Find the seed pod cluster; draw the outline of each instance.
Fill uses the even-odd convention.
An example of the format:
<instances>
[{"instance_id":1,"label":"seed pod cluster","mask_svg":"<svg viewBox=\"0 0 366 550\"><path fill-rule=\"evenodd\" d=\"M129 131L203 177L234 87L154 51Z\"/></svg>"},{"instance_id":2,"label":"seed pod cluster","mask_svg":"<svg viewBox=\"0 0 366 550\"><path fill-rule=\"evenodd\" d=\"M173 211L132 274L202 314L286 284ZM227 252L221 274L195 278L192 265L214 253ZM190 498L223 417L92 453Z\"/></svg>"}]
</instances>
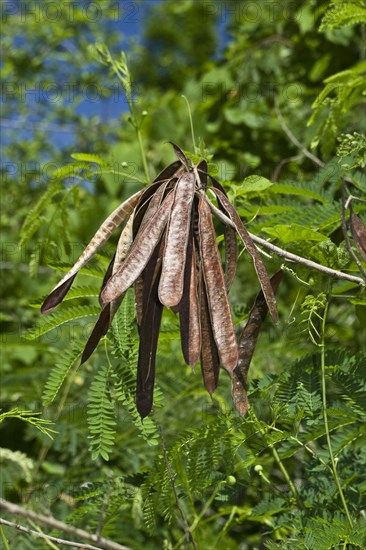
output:
<instances>
[{"instance_id":1,"label":"seed pod cluster","mask_svg":"<svg viewBox=\"0 0 366 550\"><path fill-rule=\"evenodd\" d=\"M240 351L235 334L227 293L235 276L238 258L236 236L240 237L253 260L260 285L265 309L269 311L273 319L277 319L276 301L270 279L256 247L220 183L208 173L206 161L202 160L196 165L191 164L181 149L173 144L178 159L163 170L152 183L121 204L103 223L73 267L48 295L41 308L42 313L49 313L63 300L78 272L103 245L117 228L124 224L115 254L105 275L100 293L101 312L82 354L82 362L86 361L94 351L101 337L105 335L127 290L134 286L136 311L140 342L137 372L136 403L141 417L147 416L152 409L157 346L163 307L169 307L179 315L182 351L185 362L192 367L200 360L205 388L212 394L217 386L221 366L235 379L233 374L240 361ZM221 212L220 220L224 223L225 260L223 265L217 244L213 218ZM208 191L216 197L218 208L210 201Z\"/></svg>"}]
</instances>

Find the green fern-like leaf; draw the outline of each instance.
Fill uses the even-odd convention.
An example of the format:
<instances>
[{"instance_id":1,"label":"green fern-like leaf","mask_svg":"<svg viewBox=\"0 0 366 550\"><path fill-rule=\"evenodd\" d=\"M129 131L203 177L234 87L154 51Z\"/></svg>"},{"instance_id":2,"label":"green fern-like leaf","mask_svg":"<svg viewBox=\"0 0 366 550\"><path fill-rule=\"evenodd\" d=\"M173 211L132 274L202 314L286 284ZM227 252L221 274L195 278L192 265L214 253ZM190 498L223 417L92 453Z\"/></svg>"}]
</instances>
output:
<instances>
[{"instance_id":1,"label":"green fern-like leaf","mask_svg":"<svg viewBox=\"0 0 366 550\"><path fill-rule=\"evenodd\" d=\"M117 359L116 363L113 367L113 371L117 380L115 386L116 396L119 402L126 408L133 423L137 429L140 436L150 445L156 446L158 442L158 431L154 422L151 417L147 417L142 421L135 404L135 386L138 350L138 342L135 325L135 317L134 294L132 290L129 290L126 295L116 315L108 335L112 353ZM155 387L154 394L154 406L157 407L161 406L163 397L159 388Z\"/></svg>"},{"instance_id":2,"label":"green fern-like leaf","mask_svg":"<svg viewBox=\"0 0 366 550\"><path fill-rule=\"evenodd\" d=\"M87 286L73 286L68 292L62 301L65 302L79 298L91 297L95 297L99 295L100 288L96 286L94 287L89 285ZM45 297L37 299L30 303L30 307L39 308L43 302Z\"/></svg>"},{"instance_id":3,"label":"green fern-like leaf","mask_svg":"<svg viewBox=\"0 0 366 550\"><path fill-rule=\"evenodd\" d=\"M0 448L0 462L2 473L2 482L8 477L6 471L7 467L7 463L11 463L11 464L16 466L19 471L16 475L10 476L13 483L15 478L22 478L28 483L32 482L32 477L34 466L33 460L23 453L19 451L13 451L9 449L5 448Z\"/></svg>"},{"instance_id":4,"label":"green fern-like leaf","mask_svg":"<svg viewBox=\"0 0 366 550\"><path fill-rule=\"evenodd\" d=\"M96 265L92 266L88 265L83 267L81 272L82 274L100 279L103 279L105 272L100 266ZM48 265L51 268L61 272L68 272L70 269L70 264L62 262L49 262ZM99 257L95 254L95 258Z\"/></svg>"},{"instance_id":5,"label":"green fern-like leaf","mask_svg":"<svg viewBox=\"0 0 366 550\"><path fill-rule=\"evenodd\" d=\"M86 153L74 153L70 156L74 159L78 161L87 162L93 163L102 166L106 166L107 164L105 160L101 157L99 155Z\"/></svg>"},{"instance_id":6,"label":"green fern-like leaf","mask_svg":"<svg viewBox=\"0 0 366 550\"><path fill-rule=\"evenodd\" d=\"M113 449L116 430L116 423L114 407L110 393L110 367L102 367L96 375L91 385L89 395L89 401L87 409L87 416L89 431L90 449L94 461L100 456L105 460L109 460L109 455Z\"/></svg>"},{"instance_id":7,"label":"green fern-like leaf","mask_svg":"<svg viewBox=\"0 0 366 550\"><path fill-rule=\"evenodd\" d=\"M27 216L25 220L22 228L20 232L20 238L21 236L20 245L23 246L26 244L39 228L43 221L41 214L45 208L47 208L51 203L53 198L58 194L64 189L60 181L56 180L50 184L45 192L41 197L38 202L31 210Z\"/></svg>"},{"instance_id":8,"label":"green fern-like leaf","mask_svg":"<svg viewBox=\"0 0 366 550\"><path fill-rule=\"evenodd\" d=\"M366 22L366 9L363 0L355 0L351 2L343 1L333 1L330 7L326 12L321 22L320 29L318 30L323 31L329 29L339 28Z\"/></svg>"},{"instance_id":9,"label":"green fern-like leaf","mask_svg":"<svg viewBox=\"0 0 366 550\"><path fill-rule=\"evenodd\" d=\"M42 399L44 404L47 405L53 402L57 396L63 384L75 365L75 362L81 354L83 348L85 344L84 342L81 344L74 344L71 350L66 351L59 361L50 373L44 388Z\"/></svg>"},{"instance_id":10,"label":"green fern-like leaf","mask_svg":"<svg viewBox=\"0 0 366 550\"><path fill-rule=\"evenodd\" d=\"M34 340L47 333L61 326L66 323L89 316L97 316L100 312L100 308L96 306L88 306L65 307L61 310L53 314L51 318L40 323L35 327L29 330L24 336L25 339L30 340Z\"/></svg>"},{"instance_id":11,"label":"green fern-like leaf","mask_svg":"<svg viewBox=\"0 0 366 550\"><path fill-rule=\"evenodd\" d=\"M47 436L51 439L53 439L52 433L57 433L49 426L53 425L53 422L39 417L40 413L35 412L26 410L22 410L16 407L8 411L2 413L0 409L0 424L6 419L12 418L20 420L25 422L33 426L37 429L42 433Z\"/></svg>"},{"instance_id":12,"label":"green fern-like leaf","mask_svg":"<svg viewBox=\"0 0 366 550\"><path fill-rule=\"evenodd\" d=\"M342 119L347 113L353 109L363 101L365 90L365 83L366 61L361 61L349 69L337 73L324 80L325 85L323 89L314 101L312 106L314 110L312 115L308 121L308 125L317 124L316 129L316 134L312 142L312 147L316 147L319 143L326 148L325 154L329 154L332 152Z\"/></svg>"},{"instance_id":13,"label":"green fern-like leaf","mask_svg":"<svg viewBox=\"0 0 366 550\"><path fill-rule=\"evenodd\" d=\"M342 544L343 547L347 547L348 542L353 529L351 528L346 520L340 521L339 520L330 522L318 518L316 519L310 520L307 526L305 534L305 543L310 550L327 550L338 547Z\"/></svg>"}]
</instances>

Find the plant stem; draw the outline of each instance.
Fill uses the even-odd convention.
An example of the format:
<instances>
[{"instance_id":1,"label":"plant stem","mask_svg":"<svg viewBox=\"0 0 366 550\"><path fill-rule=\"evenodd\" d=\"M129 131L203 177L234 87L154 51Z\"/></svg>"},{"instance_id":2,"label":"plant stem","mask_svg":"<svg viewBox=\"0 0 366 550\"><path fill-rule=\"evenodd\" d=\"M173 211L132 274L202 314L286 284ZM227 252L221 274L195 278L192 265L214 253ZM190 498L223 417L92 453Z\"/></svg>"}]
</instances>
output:
<instances>
[{"instance_id":1,"label":"plant stem","mask_svg":"<svg viewBox=\"0 0 366 550\"><path fill-rule=\"evenodd\" d=\"M184 99L187 105L188 112L190 124L192 141L193 147L194 152L196 153L196 147L195 140L193 123L191 111L189 103L185 95L180 96Z\"/></svg>"},{"instance_id":2,"label":"plant stem","mask_svg":"<svg viewBox=\"0 0 366 550\"><path fill-rule=\"evenodd\" d=\"M132 122L133 127L134 127L139 145L142 162L147 182L148 184L150 180L150 176L144 148L140 129L140 125L135 114L131 93L131 85L129 71L127 77L129 83L127 89L125 79L121 75L118 67L116 63L111 56L111 64L116 75L121 82L126 94L127 101L129 108L131 116ZM127 66L126 69L128 71Z\"/></svg>"},{"instance_id":3,"label":"plant stem","mask_svg":"<svg viewBox=\"0 0 366 550\"><path fill-rule=\"evenodd\" d=\"M109 550L130 550L132 549L104 537L99 537L84 530L64 523L51 516L45 516L19 506L1 498L0 500L0 508L11 514L33 520L37 524L41 523L53 530L59 530L74 537L82 539L89 542L98 544L98 546L87 544L78 543L71 541L65 541L49 535L41 534L28 528L1 518L0 519L0 524L15 528L23 532L34 535L38 537L45 537L56 542L75 547L93 549L98 550L102 549Z\"/></svg>"},{"instance_id":4,"label":"plant stem","mask_svg":"<svg viewBox=\"0 0 366 550\"><path fill-rule=\"evenodd\" d=\"M0 530L1 538L3 542L5 550L10 550L10 549L6 536L2 527L0 527Z\"/></svg>"},{"instance_id":5,"label":"plant stem","mask_svg":"<svg viewBox=\"0 0 366 550\"><path fill-rule=\"evenodd\" d=\"M192 527L190 527L181 504L176 487L174 475L171 468L168 457L167 450L165 444L161 427L160 426L159 432L160 430L161 443L166 469L169 477L173 492L177 507L183 522L185 535L184 536L187 544L192 544L193 549L198 550L198 548L194 538L192 534Z\"/></svg>"},{"instance_id":6,"label":"plant stem","mask_svg":"<svg viewBox=\"0 0 366 550\"><path fill-rule=\"evenodd\" d=\"M325 370L326 372L325 357L325 330L327 317L329 306L329 299L327 299L325 305L324 311L321 322L321 340L320 344L321 348L321 376L322 398L322 407L324 422L327 444L328 449L331 462L331 468L334 479L336 483L341 500L350 526L352 529L353 524L344 495L336 467L336 464L331 443L327 411L326 381Z\"/></svg>"},{"instance_id":7,"label":"plant stem","mask_svg":"<svg viewBox=\"0 0 366 550\"><path fill-rule=\"evenodd\" d=\"M287 251L279 247L252 233L248 232L253 242L261 245L279 256L291 261L304 265L311 269L316 269L316 270L339 279L343 279L365 286L365 282L362 278L347 274L322 265ZM212 211L217 217L221 221L225 224L235 229L237 228L230 218L229 218L222 212L206 197L206 199Z\"/></svg>"},{"instance_id":8,"label":"plant stem","mask_svg":"<svg viewBox=\"0 0 366 550\"><path fill-rule=\"evenodd\" d=\"M277 451L275 447L271 447L272 454L286 481L296 501L298 508L302 509L303 505L298 492L287 471L282 461L279 456Z\"/></svg>"},{"instance_id":9,"label":"plant stem","mask_svg":"<svg viewBox=\"0 0 366 550\"><path fill-rule=\"evenodd\" d=\"M138 124L136 120L134 125L139 145L140 149L140 153L142 158L142 161L146 178L148 184L150 181L150 177L144 148L142 139L142 135Z\"/></svg>"}]
</instances>

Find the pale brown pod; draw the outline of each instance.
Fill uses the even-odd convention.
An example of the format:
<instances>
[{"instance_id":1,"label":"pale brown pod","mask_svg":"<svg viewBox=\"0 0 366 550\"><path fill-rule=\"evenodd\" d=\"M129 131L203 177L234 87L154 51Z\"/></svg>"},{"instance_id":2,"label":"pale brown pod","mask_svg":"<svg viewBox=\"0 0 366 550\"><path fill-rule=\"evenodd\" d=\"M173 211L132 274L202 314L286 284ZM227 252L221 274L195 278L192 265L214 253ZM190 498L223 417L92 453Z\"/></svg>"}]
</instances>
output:
<instances>
[{"instance_id":1,"label":"pale brown pod","mask_svg":"<svg viewBox=\"0 0 366 550\"><path fill-rule=\"evenodd\" d=\"M230 372L236 367L238 360L238 350L234 327L227 295L224 276L221 263L221 259L216 242L216 236L211 215L211 210L203 195L199 201L199 229L200 245L202 268L207 296L213 333L219 354L221 365Z\"/></svg>"},{"instance_id":2,"label":"pale brown pod","mask_svg":"<svg viewBox=\"0 0 366 550\"><path fill-rule=\"evenodd\" d=\"M96 348L101 338L106 334L119 307L124 297L125 293L122 296L106 305L102 310L85 346L81 359L81 365L89 358ZM127 254L132 242L132 232L133 214L127 222L120 236L118 243L116 252L104 278L101 293L111 276L118 270Z\"/></svg>"},{"instance_id":3,"label":"pale brown pod","mask_svg":"<svg viewBox=\"0 0 366 550\"><path fill-rule=\"evenodd\" d=\"M237 266L238 258L238 249L236 231L232 227L226 226L224 228L225 258L225 282L227 291L229 291L235 278Z\"/></svg>"},{"instance_id":4,"label":"pale brown pod","mask_svg":"<svg viewBox=\"0 0 366 550\"><path fill-rule=\"evenodd\" d=\"M257 249L241 219L222 190L216 187L212 188L224 210L233 223L248 252L253 257L254 266L270 312L271 316L274 321L278 321L278 315L275 296L273 291L267 271Z\"/></svg>"},{"instance_id":5,"label":"pale brown pod","mask_svg":"<svg viewBox=\"0 0 366 550\"><path fill-rule=\"evenodd\" d=\"M187 364L193 367L199 359L201 346L200 313L199 307L196 256L193 243L193 232L191 227L187 252L187 258L184 277L184 291L180 302L178 308L180 324L181 344L184 359Z\"/></svg>"},{"instance_id":6,"label":"pale brown pod","mask_svg":"<svg viewBox=\"0 0 366 550\"><path fill-rule=\"evenodd\" d=\"M142 230L138 232L133 244L120 268L111 278L106 285L101 295L103 305L114 300L123 294L129 287L133 285L144 269L160 239L168 220L174 197L171 191L167 196L158 210Z\"/></svg>"},{"instance_id":7,"label":"pale brown pod","mask_svg":"<svg viewBox=\"0 0 366 550\"><path fill-rule=\"evenodd\" d=\"M190 172L185 172L179 179L175 187L175 192L174 201L167 230L163 263L158 292L161 303L167 307L173 307L178 305L181 300L183 292L184 272L184 268L186 260L186 253L189 233L193 199L195 190L195 178L194 174Z\"/></svg>"},{"instance_id":8,"label":"pale brown pod","mask_svg":"<svg viewBox=\"0 0 366 550\"><path fill-rule=\"evenodd\" d=\"M160 206L168 187L173 183L174 177L164 182L155 192L152 196L147 209L141 221L137 232L143 229L156 212ZM143 296L144 280L144 272L136 279L134 286L136 316L138 326L140 327L142 319ZM176 161L176 164L181 165L180 161ZM161 173L164 174L165 170Z\"/></svg>"},{"instance_id":9,"label":"pale brown pod","mask_svg":"<svg viewBox=\"0 0 366 550\"><path fill-rule=\"evenodd\" d=\"M201 332L201 348L200 357L201 369L205 388L206 388L210 395L216 390L218 384L220 368L220 360L212 329L208 302L204 280L201 275L200 294L200 310Z\"/></svg>"},{"instance_id":10,"label":"pale brown pod","mask_svg":"<svg viewBox=\"0 0 366 550\"><path fill-rule=\"evenodd\" d=\"M143 191L139 191L116 208L101 225L74 265L71 269L54 288L45 300L40 310L44 314L49 312L61 302L67 293L77 273L105 243L109 239L113 232L124 220L127 216L131 214Z\"/></svg>"},{"instance_id":11,"label":"pale brown pod","mask_svg":"<svg viewBox=\"0 0 366 550\"><path fill-rule=\"evenodd\" d=\"M364 224L360 218L351 210L350 219L350 226L353 239L363 259L366 261L366 228Z\"/></svg>"},{"instance_id":12,"label":"pale brown pod","mask_svg":"<svg viewBox=\"0 0 366 550\"><path fill-rule=\"evenodd\" d=\"M155 375L156 354L163 307L159 300L157 292L162 262L162 256L164 248L164 236L157 245L146 267L146 275L144 278L144 283L142 305L142 315L140 329L140 338L136 385L136 404L139 414L143 418L150 413L153 403L153 395Z\"/></svg>"},{"instance_id":13,"label":"pale brown pod","mask_svg":"<svg viewBox=\"0 0 366 550\"><path fill-rule=\"evenodd\" d=\"M254 304L251 310L246 324L239 339L239 359L238 364L232 374L232 396L234 404L237 410L241 415L245 415L249 406L247 394L248 378L248 373L251 361L253 356L259 333L268 311L268 307L262 289L257 296ZM282 279L283 272L280 270L271 277L271 285L275 293Z\"/></svg>"}]
</instances>

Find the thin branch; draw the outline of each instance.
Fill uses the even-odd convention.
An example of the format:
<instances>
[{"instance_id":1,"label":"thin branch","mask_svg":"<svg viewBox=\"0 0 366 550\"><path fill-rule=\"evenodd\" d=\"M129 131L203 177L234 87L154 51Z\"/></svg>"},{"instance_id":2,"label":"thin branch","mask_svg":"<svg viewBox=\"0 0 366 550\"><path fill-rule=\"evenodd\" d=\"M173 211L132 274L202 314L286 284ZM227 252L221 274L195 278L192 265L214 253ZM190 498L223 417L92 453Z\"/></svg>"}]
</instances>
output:
<instances>
[{"instance_id":1,"label":"thin branch","mask_svg":"<svg viewBox=\"0 0 366 550\"><path fill-rule=\"evenodd\" d=\"M321 349L321 378L322 400L322 407L325 431L328 449L332 468L332 472L349 524L350 528L353 529L353 523L338 474L337 469L337 463L333 451L331 441L329 425L328 421L327 400L326 373L326 362L325 358L326 350L325 334L328 311L329 311L329 295L327 299L322 317L320 317L321 325L320 345Z\"/></svg>"},{"instance_id":2,"label":"thin branch","mask_svg":"<svg viewBox=\"0 0 366 550\"><path fill-rule=\"evenodd\" d=\"M305 148L294 135L288 127L280 110L277 101L275 101L275 107L276 113L280 123L281 127L286 134L290 140L295 146L299 148L302 153L316 164L321 167L323 167L325 163L318 158Z\"/></svg>"},{"instance_id":3,"label":"thin branch","mask_svg":"<svg viewBox=\"0 0 366 550\"><path fill-rule=\"evenodd\" d=\"M44 532L35 522L29 519L28 518L28 522L31 527L40 534L45 542L46 545L54 550L59 550L59 546L53 543ZM78 543L81 544L85 544L83 543ZM63 540L65 539L61 539L59 540Z\"/></svg>"},{"instance_id":4,"label":"thin branch","mask_svg":"<svg viewBox=\"0 0 366 550\"><path fill-rule=\"evenodd\" d=\"M0 507L10 513L30 519L31 519L37 523L41 523L53 529L59 530L63 532L74 536L78 538L98 544L97 550L103 549L104 550L133 550L130 548L119 544L112 541L80 529L66 524L50 516L44 516L30 510L27 510L17 505L3 499L0 499ZM41 535L37 532L36 537ZM4 523L5 520L1 520L1 523ZM89 545L89 548L96 548ZM16 524L12 524L11 526L16 526ZM21 530L28 529L26 528L22 528ZM88 548L88 546L84 546L84 548Z\"/></svg>"},{"instance_id":5,"label":"thin branch","mask_svg":"<svg viewBox=\"0 0 366 550\"><path fill-rule=\"evenodd\" d=\"M286 158L282 159L279 163L275 168L272 174L271 179L273 182L277 181L279 175L284 165L285 165L293 161L299 160L301 156L302 155L296 155Z\"/></svg>"},{"instance_id":6,"label":"thin branch","mask_svg":"<svg viewBox=\"0 0 366 550\"><path fill-rule=\"evenodd\" d=\"M365 282L362 278L344 273L327 267L287 251L275 245L256 235L249 233L250 236L254 242L261 245L279 256L291 261L301 264L336 278L350 281L358 284L365 285ZM212 211L223 223L232 227L235 229L235 226L231 220L222 212L206 197Z\"/></svg>"},{"instance_id":7,"label":"thin branch","mask_svg":"<svg viewBox=\"0 0 366 550\"><path fill-rule=\"evenodd\" d=\"M184 512L181 505L178 494L176 489L174 476L170 466L167 454L167 450L165 444L161 428L160 429L161 443L163 451L164 460L173 491L176 503L178 509L184 525L185 536L186 538L187 544L191 543L194 549L198 550L194 539L188 522Z\"/></svg>"},{"instance_id":8,"label":"thin branch","mask_svg":"<svg viewBox=\"0 0 366 550\"><path fill-rule=\"evenodd\" d=\"M297 255L284 250L269 242L264 239L253 234L249 233L253 241L261 245L275 253L279 256L284 258L290 261L296 262L304 265L312 269L319 271L336 278L346 280L353 282L357 284L365 285L365 282L362 278L344 273L327 267Z\"/></svg>"},{"instance_id":9,"label":"thin branch","mask_svg":"<svg viewBox=\"0 0 366 550\"><path fill-rule=\"evenodd\" d=\"M78 543L74 541L70 541L56 537L44 534L43 532L39 532L24 526L8 521L4 519L0 518L0 524L8 526L16 529L24 533L58 543L58 544L91 550L101 550L101 547L98 547L87 544L82 543Z\"/></svg>"}]
</instances>

